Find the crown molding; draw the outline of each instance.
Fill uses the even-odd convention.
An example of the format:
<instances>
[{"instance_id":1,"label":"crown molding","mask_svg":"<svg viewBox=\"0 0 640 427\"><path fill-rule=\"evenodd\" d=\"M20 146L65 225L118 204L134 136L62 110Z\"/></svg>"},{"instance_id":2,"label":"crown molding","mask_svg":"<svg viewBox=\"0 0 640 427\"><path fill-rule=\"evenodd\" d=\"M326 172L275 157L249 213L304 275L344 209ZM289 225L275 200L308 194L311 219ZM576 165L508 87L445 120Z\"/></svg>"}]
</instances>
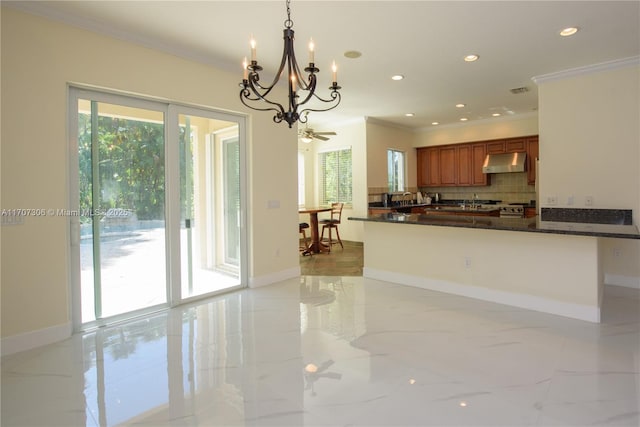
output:
<instances>
[{"instance_id":1,"label":"crown molding","mask_svg":"<svg viewBox=\"0 0 640 427\"><path fill-rule=\"evenodd\" d=\"M640 65L640 56L632 56L634 57L623 58L611 61L580 67L532 77L532 81L537 84L574 77L582 75L617 69Z\"/></svg>"}]
</instances>

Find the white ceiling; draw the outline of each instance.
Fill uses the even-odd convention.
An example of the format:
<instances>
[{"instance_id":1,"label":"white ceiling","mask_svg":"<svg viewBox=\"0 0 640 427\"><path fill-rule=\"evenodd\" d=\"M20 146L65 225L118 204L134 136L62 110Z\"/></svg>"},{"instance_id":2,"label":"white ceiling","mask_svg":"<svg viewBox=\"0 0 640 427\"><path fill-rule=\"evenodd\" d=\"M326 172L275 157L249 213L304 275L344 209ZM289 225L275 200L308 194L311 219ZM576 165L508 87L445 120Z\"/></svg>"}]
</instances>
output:
<instances>
[{"instance_id":1,"label":"white ceiling","mask_svg":"<svg viewBox=\"0 0 640 427\"><path fill-rule=\"evenodd\" d=\"M444 125L459 124L462 116L470 121L491 120L494 111L506 116L530 114L537 109L537 89L532 77L584 66L640 55L640 1L315 1L293 0L291 6L299 62L307 62L306 45L311 36L315 42L321 95L327 95L331 77L330 64L334 58L338 64L338 77L343 101L332 113L313 113L309 122L327 128L327 119L340 121L365 116L412 128L430 128L435 120ZM285 1L47 1L43 2L18 2L16 7L209 64L238 73L238 82L242 80L241 61L249 52L248 40L252 33L257 41L258 60L265 68L261 80L270 81L282 55L282 31L286 13ZM558 31L569 26L577 26L581 30L573 37L559 37ZM462 58L469 53L479 54L480 60L466 64ZM351 50L363 52L359 59L344 58L344 52ZM514 95L509 89L527 86L530 92ZM396 83L389 78L395 74L403 74L405 79ZM455 108L456 103L465 103L465 108ZM404 117L410 111L415 117Z\"/></svg>"}]
</instances>

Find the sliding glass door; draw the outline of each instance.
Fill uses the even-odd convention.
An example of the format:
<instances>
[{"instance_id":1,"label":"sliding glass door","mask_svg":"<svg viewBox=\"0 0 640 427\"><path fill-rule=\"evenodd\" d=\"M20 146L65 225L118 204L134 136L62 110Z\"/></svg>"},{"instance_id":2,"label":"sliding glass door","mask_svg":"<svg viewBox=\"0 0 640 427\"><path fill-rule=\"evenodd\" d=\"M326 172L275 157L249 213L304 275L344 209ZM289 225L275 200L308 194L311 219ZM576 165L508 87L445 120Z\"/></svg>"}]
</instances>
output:
<instances>
[{"instance_id":1,"label":"sliding glass door","mask_svg":"<svg viewBox=\"0 0 640 427\"><path fill-rule=\"evenodd\" d=\"M199 115L182 113L178 115L180 142L180 173L181 231L180 235L181 255L181 294L186 298L240 286L241 247L241 217L239 127L238 123L217 118L213 115L203 115L201 111Z\"/></svg>"},{"instance_id":2,"label":"sliding glass door","mask_svg":"<svg viewBox=\"0 0 640 427\"><path fill-rule=\"evenodd\" d=\"M162 103L71 88L70 125L70 195L69 219L71 228L74 326L80 329L168 307L189 299L241 286L243 282L243 246L241 154L241 141L244 136L244 123L236 117L205 110L180 107Z\"/></svg>"},{"instance_id":3,"label":"sliding glass door","mask_svg":"<svg viewBox=\"0 0 640 427\"><path fill-rule=\"evenodd\" d=\"M85 323L167 303L166 279L165 202L165 113L160 110L86 99L77 99L78 135L78 200L80 236L80 272L82 299L82 319Z\"/></svg>"}]
</instances>

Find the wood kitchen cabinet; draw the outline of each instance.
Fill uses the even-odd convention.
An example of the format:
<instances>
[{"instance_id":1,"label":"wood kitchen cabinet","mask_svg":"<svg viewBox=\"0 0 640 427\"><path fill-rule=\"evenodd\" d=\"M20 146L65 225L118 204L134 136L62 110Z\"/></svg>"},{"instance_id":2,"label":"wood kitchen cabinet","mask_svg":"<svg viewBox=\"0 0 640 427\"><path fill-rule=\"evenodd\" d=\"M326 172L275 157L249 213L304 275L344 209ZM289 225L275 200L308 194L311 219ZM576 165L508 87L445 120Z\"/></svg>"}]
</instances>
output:
<instances>
[{"instance_id":1,"label":"wood kitchen cabinet","mask_svg":"<svg viewBox=\"0 0 640 427\"><path fill-rule=\"evenodd\" d=\"M527 140L527 180L529 185L534 185L537 179L536 172L537 161L539 157L539 140L538 136L528 137Z\"/></svg>"},{"instance_id":2,"label":"wood kitchen cabinet","mask_svg":"<svg viewBox=\"0 0 640 427\"><path fill-rule=\"evenodd\" d=\"M504 139L499 141L493 141L487 142L486 147L486 153L489 154L498 154L505 153L505 143Z\"/></svg>"},{"instance_id":3,"label":"wood kitchen cabinet","mask_svg":"<svg viewBox=\"0 0 640 427\"><path fill-rule=\"evenodd\" d=\"M417 175L419 187L472 186L485 186L490 184L490 175L482 172L484 161L487 154L497 154L517 152L527 152L526 164L527 180L530 185L535 184L536 176L536 160L538 156L538 135L532 136L468 143L417 148Z\"/></svg>"},{"instance_id":4,"label":"wood kitchen cabinet","mask_svg":"<svg viewBox=\"0 0 640 427\"><path fill-rule=\"evenodd\" d=\"M482 172L482 168L486 154L486 144L482 143L464 144L431 147L417 148L417 178L419 187L462 186L475 186L488 185L488 176Z\"/></svg>"},{"instance_id":5,"label":"wood kitchen cabinet","mask_svg":"<svg viewBox=\"0 0 640 427\"><path fill-rule=\"evenodd\" d=\"M467 186L472 185L473 181L473 167L472 146L467 144L456 147L456 153L457 157L456 161L457 165L457 185L462 186Z\"/></svg>"},{"instance_id":6,"label":"wood kitchen cabinet","mask_svg":"<svg viewBox=\"0 0 640 427\"><path fill-rule=\"evenodd\" d=\"M450 146L448 147L443 147L439 149L440 182L440 185L445 186L457 185L457 175L458 169L457 160L457 147Z\"/></svg>"},{"instance_id":7,"label":"wood kitchen cabinet","mask_svg":"<svg viewBox=\"0 0 640 427\"><path fill-rule=\"evenodd\" d=\"M527 152L527 138L521 138L517 139L510 139L505 142L505 153L523 152Z\"/></svg>"},{"instance_id":8,"label":"wood kitchen cabinet","mask_svg":"<svg viewBox=\"0 0 640 427\"><path fill-rule=\"evenodd\" d=\"M482 169L486 155L486 143L477 143L471 145L472 153L472 180L471 185L478 186L485 186L489 184L489 175L484 173Z\"/></svg>"},{"instance_id":9,"label":"wood kitchen cabinet","mask_svg":"<svg viewBox=\"0 0 640 427\"><path fill-rule=\"evenodd\" d=\"M440 186L439 147L417 148L417 174L418 186Z\"/></svg>"}]
</instances>

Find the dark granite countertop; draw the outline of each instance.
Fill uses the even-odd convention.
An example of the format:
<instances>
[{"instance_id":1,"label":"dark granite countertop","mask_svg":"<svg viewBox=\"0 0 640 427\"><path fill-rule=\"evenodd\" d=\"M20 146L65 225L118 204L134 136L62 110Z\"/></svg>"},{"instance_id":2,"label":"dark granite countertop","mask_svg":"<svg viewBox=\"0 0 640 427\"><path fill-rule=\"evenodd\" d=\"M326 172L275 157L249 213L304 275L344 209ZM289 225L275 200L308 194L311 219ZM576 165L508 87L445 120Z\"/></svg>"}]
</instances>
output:
<instances>
[{"instance_id":1,"label":"dark granite countertop","mask_svg":"<svg viewBox=\"0 0 640 427\"><path fill-rule=\"evenodd\" d=\"M422 225L496 230L573 235L634 239L640 240L640 234L637 227L633 225L620 225L587 223L543 221L536 217L532 218L507 218L466 215L434 215L389 213L385 214L370 215L363 217L351 217L347 219L357 221L378 222Z\"/></svg>"},{"instance_id":2,"label":"dark granite countertop","mask_svg":"<svg viewBox=\"0 0 640 427\"><path fill-rule=\"evenodd\" d=\"M396 204L389 206L382 206L382 204L374 203L370 203L368 208L374 208L378 210L387 210L392 211L404 209L405 210L413 208L422 208L436 210L443 212L456 212L454 213L469 211L479 213L489 213L498 211L499 209L498 205L485 204L477 206L473 208L467 206L463 208L458 204L443 203L431 204L422 203Z\"/></svg>"}]
</instances>

